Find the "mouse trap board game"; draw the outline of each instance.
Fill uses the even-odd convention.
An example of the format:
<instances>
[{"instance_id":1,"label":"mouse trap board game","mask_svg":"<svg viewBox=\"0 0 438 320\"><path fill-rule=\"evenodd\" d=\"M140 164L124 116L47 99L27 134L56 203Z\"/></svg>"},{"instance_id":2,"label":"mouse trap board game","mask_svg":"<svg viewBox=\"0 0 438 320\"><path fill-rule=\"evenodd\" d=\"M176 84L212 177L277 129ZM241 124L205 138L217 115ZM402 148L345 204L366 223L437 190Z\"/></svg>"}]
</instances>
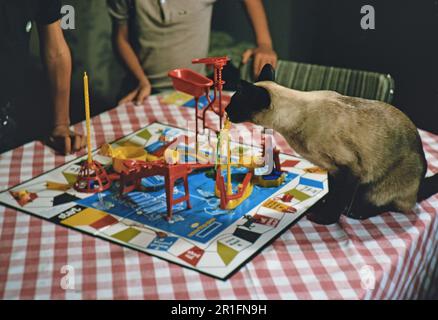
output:
<instances>
[{"instance_id":1,"label":"mouse trap board game","mask_svg":"<svg viewBox=\"0 0 438 320\"><path fill-rule=\"evenodd\" d=\"M0 202L8 206L67 227L143 252L220 279L226 279L301 217L305 212L328 192L327 174L303 159L281 154L275 162L282 169L272 167L267 174L257 176L258 167L253 159L262 153L259 147L238 144L220 137L211 137L209 142L199 142L199 150L196 154L193 132L155 122L130 135L110 144L105 145L92 153L93 161L98 162L105 175L103 180L89 182L85 187L79 178L82 164L87 160L86 155L0 194ZM200 159L210 157L215 151L222 154L212 156L216 160L211 164L204 160L201 164ZM221 152L220 143L227 144L225 152ZM89 192L88 188L95 189L99 192ZM161 161L163 157L167 157L168 162Z\"/></svg>"}]
</instances>

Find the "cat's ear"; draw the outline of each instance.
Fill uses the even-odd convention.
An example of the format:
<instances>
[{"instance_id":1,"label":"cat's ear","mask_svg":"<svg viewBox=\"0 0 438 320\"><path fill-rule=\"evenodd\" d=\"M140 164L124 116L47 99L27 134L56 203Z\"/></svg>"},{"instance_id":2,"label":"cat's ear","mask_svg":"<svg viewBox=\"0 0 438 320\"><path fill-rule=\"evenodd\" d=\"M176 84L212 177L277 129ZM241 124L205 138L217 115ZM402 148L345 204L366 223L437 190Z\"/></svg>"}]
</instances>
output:
<instances>
[{"instance_id":1,"label":"cat's ear","mask_svg":"<svg viewBox=\"0 0 438 320\"><path fill-rule=\"evenodd\" d=\"M240 72L240 70L231 63L228 63L223 69L222 74L222 78L226 80L223 89L229 91L236 91L238 86L241 79Z\"/></svg>"},{"instance_id":2,"label":"cat's ear","mask_svg":"<svg viewBox=\"0 0 438 320\"><path fill-rule=\"evenodd\" d=\"M275 80L275 70L271 64L265 64L261 71L259 76L256 82L266 81L270 81L274 82Z\"/></svg>"}]
</instances>

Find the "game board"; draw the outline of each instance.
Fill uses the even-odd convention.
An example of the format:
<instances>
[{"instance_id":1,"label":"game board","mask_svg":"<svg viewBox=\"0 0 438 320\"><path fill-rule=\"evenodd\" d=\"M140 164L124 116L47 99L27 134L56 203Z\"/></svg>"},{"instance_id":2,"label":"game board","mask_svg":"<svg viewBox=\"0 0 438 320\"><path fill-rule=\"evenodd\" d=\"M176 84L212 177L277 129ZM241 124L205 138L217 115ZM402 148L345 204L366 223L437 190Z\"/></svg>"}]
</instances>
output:
<instances>
[{"instance_id":1,"label":"game board","mask_svg":"<svg viewBox=\"0 0 438 320\"><path fill-rule=\"evenodd\" d=\"M219 205L219 200L214 193L214 180L209 170L198 170L189 175L189 185L192 208L188 210L184 202L175 205L173 209L174 213L171 221L166 220L166 203L162 177L151 177L143 179L142 183L146 191L132 191L120 197L118 184L113 184L110 189L97 194L78 193L72 186L80 168L80 164L86 156L73 161L0 194L0 202L6 205L56 223L178 264L221 279L225 279L256 255L260 250L293 224L314 204L328 192L327 175L306 160L288 155L279 154L285 176L284 182L278 187L264 188L255 185L253 192L243 203L233 210L222 210ZM187 130L155 122L134 133L111 144L113 148L124 146L143 146L147 150L156 149L162 140L163 135L175 137L182 136L193 137L194 133ZM260 153L260 149L254 146L239 145L232 142L231 149L243 151L247 155ZM112 162L112 158L100 155L96 150L92 156L103 165L109 167ZM174 188L174 194L184 193L182 183L177 183ZM233 175L245 174L245 168L233 168ZM190 145L179 145L187 151L186 158L190 156Z\"/></svg>"}]
</instances>

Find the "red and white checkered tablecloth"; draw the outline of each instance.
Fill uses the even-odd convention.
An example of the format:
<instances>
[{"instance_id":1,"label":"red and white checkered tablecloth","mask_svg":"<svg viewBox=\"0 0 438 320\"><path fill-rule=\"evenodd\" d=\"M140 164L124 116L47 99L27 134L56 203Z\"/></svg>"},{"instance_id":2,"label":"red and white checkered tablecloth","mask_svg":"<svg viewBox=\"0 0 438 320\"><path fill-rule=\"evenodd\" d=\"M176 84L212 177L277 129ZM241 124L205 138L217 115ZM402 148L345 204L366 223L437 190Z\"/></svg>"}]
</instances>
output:
<instances>
[{"instance_id":1,"label":"red and white checkered tablecloth","mask_svg":"<svg viewBox=\"0 0 438 320\"><path fill-rule=\"evenodd\" d=\"M438 194L416 206L410 214L389 213L364 221L357 221L343 217L337 225L321 226L312 223L305 218L291 228L227 281L217 280L148 255L134 251L11 209L0 207L0 297L4 299L393 299L422 297L438 286ZM187 120L194 118L194 109L164 105L154 96L143 106L120 106L92 119L94 147L122 137L156 120L173 125L184 126ZM0 156L0 186L3 190L58 166L77 156L61 157L39 142L32 142ZM420 130L431 172L438 172L438 137ZM64 290L60 284L65 274L60 271L65 264L73 267L75 289ZM292 152L282 137L276 136L277 144L286 152ZM76 127L83 130L83 123ZM249 129L242 125L241 130Z\"/></svg>"}]
</instances>

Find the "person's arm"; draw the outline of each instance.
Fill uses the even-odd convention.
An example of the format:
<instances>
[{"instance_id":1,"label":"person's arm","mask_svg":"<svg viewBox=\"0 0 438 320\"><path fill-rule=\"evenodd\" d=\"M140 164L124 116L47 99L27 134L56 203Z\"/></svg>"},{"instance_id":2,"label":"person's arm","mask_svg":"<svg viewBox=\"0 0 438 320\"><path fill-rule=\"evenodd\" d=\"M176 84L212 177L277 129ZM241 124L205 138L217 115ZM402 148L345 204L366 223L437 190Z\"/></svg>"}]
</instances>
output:
<instances>
[{"instance_id":1,"label":"person's arm","mask_svg":"<svg viewBox=\"0 0 438 320\"><path fill-rule=\"evenodd\" d=\"M70 131L70 117L69 113L70 97L71 74L72 64L70 51L64 38L62 29L59 20L53 23L45 25L38 25L40 44L41 58L46 70L50 88L51 101L54 115L53 120L54 121L48 143L58 151L67 154L81 150L85 145L86 140L83 135Z\"/></svg>"},{"instance_id":2,"label":"person's arm","mask_svg":"<svg viewBox=\"0 0 438 320\"><path fill-rule=\"evenodd\" d=\"M131 72L138 81L138 87L131 92L126 96L119 101L119 104L121 104L133 101L137 104L141 104L145 98L151 94L151 85L146 75L145 74L136 54L129 41L129 31L127 23L114 23L114 38L115 44L121 58L130 72Z\"/></svg>"},{"instance_id":3,"label":"person's arm","mask_svg":"<svg viewBox=\"0 0 438 320\"><path fill-rule=\"evenodd\" d=\"M277 55L273 48L273 46L267 19L262 0L244 0L245 5L253 27L256 36L257 48L251 49L244 52L242 59L242 63L246 64L253 55L254 57L254 75L258 76L264 65L269 63L275 68L277 64Z\"/></svg>"}]
</instances>

